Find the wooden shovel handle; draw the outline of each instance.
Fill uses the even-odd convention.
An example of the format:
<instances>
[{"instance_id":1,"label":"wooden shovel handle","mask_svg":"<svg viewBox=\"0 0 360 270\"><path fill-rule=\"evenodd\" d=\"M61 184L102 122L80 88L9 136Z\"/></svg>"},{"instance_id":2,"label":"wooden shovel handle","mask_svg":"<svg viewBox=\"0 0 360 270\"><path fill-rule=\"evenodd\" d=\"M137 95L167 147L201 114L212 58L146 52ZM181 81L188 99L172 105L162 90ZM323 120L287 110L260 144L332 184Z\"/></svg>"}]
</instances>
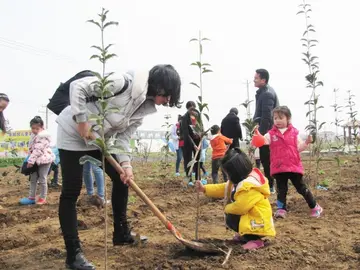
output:
<instances>
[{"instance_id":1,"label":"wooden shovel handle","mask_svg":"<svg viewBox=\"0 0 360 270\"><path fill-rule=\"evenodd\" d=\"M164 214L161 213L161 212L147 196L138 186L132 179L128 183L129 185L136 193L150 208L154 215L158 217L168 230L172 231L175 229L174 228L170 221L168 221ZM111 155L106 157L106 158L119 174L120 175L126 174L125 173L123 169L117 161L116 161Z\"/></svg>"}]
</instances>

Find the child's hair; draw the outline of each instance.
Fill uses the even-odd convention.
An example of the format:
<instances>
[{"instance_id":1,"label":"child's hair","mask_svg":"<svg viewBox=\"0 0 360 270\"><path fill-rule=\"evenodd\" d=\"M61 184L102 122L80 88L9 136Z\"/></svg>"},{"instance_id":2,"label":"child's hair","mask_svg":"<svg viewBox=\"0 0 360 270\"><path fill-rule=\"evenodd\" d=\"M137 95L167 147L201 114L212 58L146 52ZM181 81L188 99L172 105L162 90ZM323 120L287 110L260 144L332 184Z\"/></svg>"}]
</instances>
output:
<instances>
[{"instance_id":1,"label":"child's hair","mask_svg":"<svg viewBox=\"0 0 360 270\"><path fill-rule=\"evenodd\" d=\"M39 116L35 116L32 120L31 118L30 125L30 127L33 125L39 124L42 128L44 125L44 123L41 117Z\"/></svg>"},{"instance_id":2,"label":"child's hair","mask_svg":"<svg viewBox=\"0 0 360 270\"><path fill-rule=\"evenodd\" d=\"M179 123L182 119L182 115L179 114L178 117L178 121Z\"/></svg>"},{"instance_id":3,"label":"child's hair","mask_svg":"<svg viewBox=\"0 0 360 270\"><path fill-rule=\"evenodd\" d=\"M231 182L235 184L237 184L248 177L248 176L251 172L253 168L253 164L249 158L241 149L237 148L233 148L227 152L225 156L222 160L222 167L229 177Z\"/></svg>"},{"instance_id":4,"label":"child's hair","mask_svg":"<svg viewBox=\"0 0 360 270\"><path fill-rule=\"evenodd\" d=\"M220 127L217 125L213 125L210 130L212 135L215 135L220 131Z\"/></svg>"},{"instance_id":5,"label":"child's hair","mask_svg":"<svg viewBox=\"0 0 360 270\"><path fill-rule=\"evenodd\" d=\"M196 108L196 105L194 101L188 101L186 104L186 109L190 109L191 107Z\"/></svg>"},{"instance_id":6,"label":"child's hair","mask_svg":"<svg viewBox=\"0 0 360 270\"><path fill-rule=\"evenodd\" d=\"M272 114L274 115L275 113L279 115L284 116L288 119L290 119L292 115L291 116L291 112L290 109L286 106L279 106L274 109L273 108Z\"/></svg>"}]
</instances>

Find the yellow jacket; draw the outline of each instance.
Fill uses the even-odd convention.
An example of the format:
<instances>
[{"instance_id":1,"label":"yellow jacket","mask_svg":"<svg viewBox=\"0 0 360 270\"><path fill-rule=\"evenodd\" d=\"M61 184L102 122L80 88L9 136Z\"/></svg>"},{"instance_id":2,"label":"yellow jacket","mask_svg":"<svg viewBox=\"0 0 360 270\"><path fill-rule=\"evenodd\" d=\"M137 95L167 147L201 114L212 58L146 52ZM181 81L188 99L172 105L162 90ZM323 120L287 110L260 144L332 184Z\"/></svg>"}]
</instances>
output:
<instances>
[{"instance_id":1,"label":"yellow jacket","mask_svg":"<svg viewBox=\"0 0 360 270\"><path fill-rule=\"evenodd\" d=\"M272 214L272 209L268 198L270 195L270 191L268 181L258 169L255 167L248 177L239 183L234 191L233 186L231 191L235 192L231 203L227 204L225 208L225 213L228 214L240 215L239 232L240 235L249 234L264 236L275 236L276 234ZM205 185L205 194L210 197L219 198L228 198L231 184L229 181L226 183Z\"/></svg>"}]
</instances>

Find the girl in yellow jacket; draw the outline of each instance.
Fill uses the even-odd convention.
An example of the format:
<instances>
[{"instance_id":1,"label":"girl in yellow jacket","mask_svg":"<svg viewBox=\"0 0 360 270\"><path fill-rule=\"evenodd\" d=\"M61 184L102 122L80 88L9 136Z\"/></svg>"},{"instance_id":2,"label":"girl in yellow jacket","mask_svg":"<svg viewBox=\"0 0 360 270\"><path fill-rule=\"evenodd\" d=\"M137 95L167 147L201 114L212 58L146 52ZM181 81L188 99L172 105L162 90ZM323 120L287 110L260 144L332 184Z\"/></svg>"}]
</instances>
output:
<instances>
[{"instance_id":1,"label":"girl in yellow jacket","mask_svg":"<svg viewBox=\"0 0 360 270\"><path fill-rule=\"evenodd\" d=\"M236 234L233 240L242 244L244 249L256 249L264 246L263 237L276 235L272 214L271 206L269 201L270 191L268 181L258 169L253 167L252 163L246 154L239 149L235 148L228 151L228 152L222 160L222 167L228 176L230 181L220 184L216 184L202 185L200 181L195 182L197 191L202 192L207 196L215 198L225 198L227 204L225 208L226 226L236 232Z\"/></svg>"}]
</instances>

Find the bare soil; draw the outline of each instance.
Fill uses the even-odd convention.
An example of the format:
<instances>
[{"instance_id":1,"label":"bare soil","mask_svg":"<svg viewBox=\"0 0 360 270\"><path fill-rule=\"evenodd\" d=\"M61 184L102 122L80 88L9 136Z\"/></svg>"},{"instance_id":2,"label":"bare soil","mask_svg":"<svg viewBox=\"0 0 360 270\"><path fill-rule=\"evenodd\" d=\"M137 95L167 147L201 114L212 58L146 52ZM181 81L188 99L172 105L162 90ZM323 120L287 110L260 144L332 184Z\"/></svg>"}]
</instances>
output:
<instances>
[{"instance_id":1,"label":"bare soil","mask_svg":"<svg viewBox=\"0 0 360 270\"><path fill-rule=\"evenodd\" d=\"M309 209L303 198L291 186L288 198L289 213L286 219L276 221L277 237L268 240L266 248L246 253L240 246L233 246L233 251L227 264L223 267L224 255L213 256L200 254L188 250L171 235L143 202L132 191L128 212L134 231L149 236L149 241L145 244L121 247L113 247L111 242L112 230L111 206L109 206L108 261L108 269L294 269L360 269L360 198L360 172L359 163L343 156L341 171L333 161L324 162L319 177L321 181L325 179L330 185L328 191L312 189L319 203L324 209L324 214L320 219L309 218ZM49 189L48 204L44 205L21 206L18 202L20 198L28 194L28 179L15 171L15 168L0 168L0 269L64 269L65 253L58 218L58 205L60 190ZM137 183L183 234L187 239L194 239L196 207L197 202L194 190L185 186L182 178L173 177L173 166L163 169L158 163L137 164L135 170ZM86 199L80 198L78 205L78 218L81 222L80 236L86 256L100 269L104 269L104 210L88 203ZM223 202L201 196L199 236L203 240L212 241L217 244L223 243L223 240L232 238L233 233L225 229L223 217ZM271 200L275 209L276 195L272 195ZM109 195L111 183L107 178ZM311 177L314 180L316 172L312 172Z\"/></svg>"}]
</instances>

